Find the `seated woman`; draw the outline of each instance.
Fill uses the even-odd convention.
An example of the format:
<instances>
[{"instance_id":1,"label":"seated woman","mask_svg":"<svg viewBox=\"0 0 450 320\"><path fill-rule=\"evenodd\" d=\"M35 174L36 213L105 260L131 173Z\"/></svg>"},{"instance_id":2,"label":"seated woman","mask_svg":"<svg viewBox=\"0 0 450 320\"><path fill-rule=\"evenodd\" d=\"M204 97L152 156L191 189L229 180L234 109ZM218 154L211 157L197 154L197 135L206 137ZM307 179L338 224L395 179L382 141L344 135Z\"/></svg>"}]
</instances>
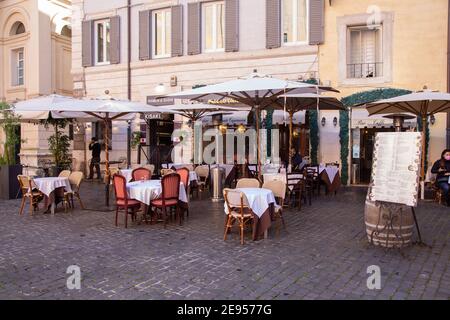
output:
<instances>
[{"instance_id":1,"label":"seated woman","mask_svg":"<svg viewBox=\"0 0 450 320\"><path fill-rule=\"evenodd\" d=\"M450 193L449 195L450 187L450 149L447 149L442 152L441 159L435 162L431 170L432 174L437 174L436 181L437 186L443 191L444 196L446 200L447 206L450 206Z\"/></svg>"}]
</instances>

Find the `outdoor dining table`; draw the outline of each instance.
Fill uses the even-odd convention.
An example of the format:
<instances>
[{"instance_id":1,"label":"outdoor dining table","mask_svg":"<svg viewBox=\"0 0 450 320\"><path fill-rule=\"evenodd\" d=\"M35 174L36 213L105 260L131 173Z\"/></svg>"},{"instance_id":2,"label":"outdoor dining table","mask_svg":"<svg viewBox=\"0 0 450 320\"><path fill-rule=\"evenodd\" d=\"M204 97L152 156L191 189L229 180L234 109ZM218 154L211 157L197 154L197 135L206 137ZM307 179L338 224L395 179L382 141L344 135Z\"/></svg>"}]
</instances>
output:
<instances>
[{"instance_id":1,"label":"outdoor dining table","mask_svg":"<svg viewBox=\"0 0 450 320\"><path fill-rule=\"evenodd\" d=\"M51 207L51 213L53 214L55 213L56 203L57 198L60 198L64 196L64 191L68 192L72 191L69 179L66 177L47 177L43 178L37 178L33 179L34 184L37 189L45 195L45 204L47 208L50 203Z\"/></svg>"},{"instance_id":2,"label":"outdoor dining table","mask_svg":"<svg viewBox=\"0 0 450 320\"><path fill-rule=\"evenodd\" d=\"M341 185L341 181L339 172L339 168L336 166L320 166L319 169L319 175L322 181L326 184L327 190L330 193L336 192L340 187Z\"/></svg>"},{"instance_id":3,"label":"outdoor dining table","mask_svg":"<svg viewBox=\"0 0 450 320\"><path fill-rule=\"evenodd\" d=\"M132 181L133 177L132 176L133 169L120 169L120 174L125 177L127 183Z\"/></svg>"},{"instance_id":4,"label":"outdoor dining table","mask_svg":"<svg viewBox=\"0 0 450 320\"><path fill-rule=\"evenodd\" d=\"M260 188L237 188L236 190L244 193L248 200L249 206L252 211L254 215L253 220L253 228L252 239L255 241L262 237L267 238L268 232L269 227L270 229L273 214L274 212L274 206L276 202L275 197L272 191L268 189ZM227 206L225 202L225 212L227 212Z\"/></svg>"},{"instance_id":5,"label":"outdoor dining table","mask_svg":"<svg viewBox=\"0 0 450 320\"><path fill-rule=\"evenodd\" d=\"M152 200L158 199L162 193L162 189L161 180L147 180L145 181L139 181L127 183L127 191L130 199L136 200L148 206L150 206ZM179 200L184 203L188 203L188 199L185 188L183 183L180 183L179 194Z\"/></svg>"}]
</instances>

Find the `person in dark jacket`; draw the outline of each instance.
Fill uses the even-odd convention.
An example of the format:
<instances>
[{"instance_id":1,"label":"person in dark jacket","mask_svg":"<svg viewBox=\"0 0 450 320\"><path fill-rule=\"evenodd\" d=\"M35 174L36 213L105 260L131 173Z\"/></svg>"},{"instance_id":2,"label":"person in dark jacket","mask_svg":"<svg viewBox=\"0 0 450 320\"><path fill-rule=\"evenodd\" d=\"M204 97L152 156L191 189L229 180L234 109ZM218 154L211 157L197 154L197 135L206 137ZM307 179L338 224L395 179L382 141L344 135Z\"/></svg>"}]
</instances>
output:
<instances>
[{"instance_id":1,"label":"person in dark jacket","mask_svg":"<svg viewBox=\"0 0 450 320\"><path fill-rule=\"evenodd\" d=\"M89 145L89 150L93 151L92 152L92 156L90 164L90 172L89 179L93 180L94 172L94 166L95 168L97 173L97 177L100 181L101 179L100 164L101 146L96 137L93 137Z\"/></svg>"},{"instance_id":2,"label":"person in dark jacket","mask_svg":"<svg viewBox=\"0 0 450 320\"><path fill-rule=\"evenodd\" d=\"M436 180L436 184L443 192L446 200L447 206L450 206L450 153L450 149L447 149L442 152L441 159L435 162L431 170L432 173L437 175Z\"/></svg>"},{"instance_id":3,"label":"person in dark jacket","mask_svg":"<svg viewBox=\"0 0 450 320\"><path fill-rule=\"evenodd\" d=\"M295 171L301 169L300 166L302 164L303 160L301 155L299 152L299 151L294 148L291 150L292 156L292 170Z\"/></svg>"}]
</instances>

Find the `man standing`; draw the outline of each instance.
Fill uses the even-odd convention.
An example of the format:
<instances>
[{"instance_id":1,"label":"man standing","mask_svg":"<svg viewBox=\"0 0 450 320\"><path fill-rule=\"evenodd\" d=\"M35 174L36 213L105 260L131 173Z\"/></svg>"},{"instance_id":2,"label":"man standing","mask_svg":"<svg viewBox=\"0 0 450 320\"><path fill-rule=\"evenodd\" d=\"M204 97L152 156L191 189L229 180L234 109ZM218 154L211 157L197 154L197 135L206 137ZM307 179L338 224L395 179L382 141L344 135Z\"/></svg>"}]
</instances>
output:
<instances>
[{"instance_id":1,"label":"man standing","mask_svg":"<svg viewBox=\"0 0 450 320\"><path fill-rule=\"evenodd\" d=\"M94 166L95 168L97 173L97 177L100 181L101 179L100 164L101 146L98 141L97 137L93 137L89 145L89 150L93 151L92 152L92 158L90 164L90 172L89 179L93 180L94 172Z\"/></svg>"}]
</instances>

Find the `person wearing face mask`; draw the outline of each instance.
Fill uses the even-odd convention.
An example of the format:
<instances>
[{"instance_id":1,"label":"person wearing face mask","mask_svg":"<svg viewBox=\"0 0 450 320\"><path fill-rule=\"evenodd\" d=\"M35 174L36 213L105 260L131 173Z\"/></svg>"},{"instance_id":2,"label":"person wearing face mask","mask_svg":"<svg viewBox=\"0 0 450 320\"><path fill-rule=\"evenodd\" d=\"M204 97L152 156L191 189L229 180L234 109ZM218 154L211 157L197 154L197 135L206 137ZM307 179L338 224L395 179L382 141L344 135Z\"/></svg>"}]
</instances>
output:
<instances>
[{"instance_id":1,"label":"person wearing face mask","mask_svg":"<svg viewBox=\"0 0 450 320\"><path fill-rule=\"evenodd\" d=\"M447 149L442 152L441 159L435 162L431 170L432 173L437 175L436 180L436 184L443 192L446 200L447 206L450 206L450 149Z\"/></svg>"}]
</instances>

